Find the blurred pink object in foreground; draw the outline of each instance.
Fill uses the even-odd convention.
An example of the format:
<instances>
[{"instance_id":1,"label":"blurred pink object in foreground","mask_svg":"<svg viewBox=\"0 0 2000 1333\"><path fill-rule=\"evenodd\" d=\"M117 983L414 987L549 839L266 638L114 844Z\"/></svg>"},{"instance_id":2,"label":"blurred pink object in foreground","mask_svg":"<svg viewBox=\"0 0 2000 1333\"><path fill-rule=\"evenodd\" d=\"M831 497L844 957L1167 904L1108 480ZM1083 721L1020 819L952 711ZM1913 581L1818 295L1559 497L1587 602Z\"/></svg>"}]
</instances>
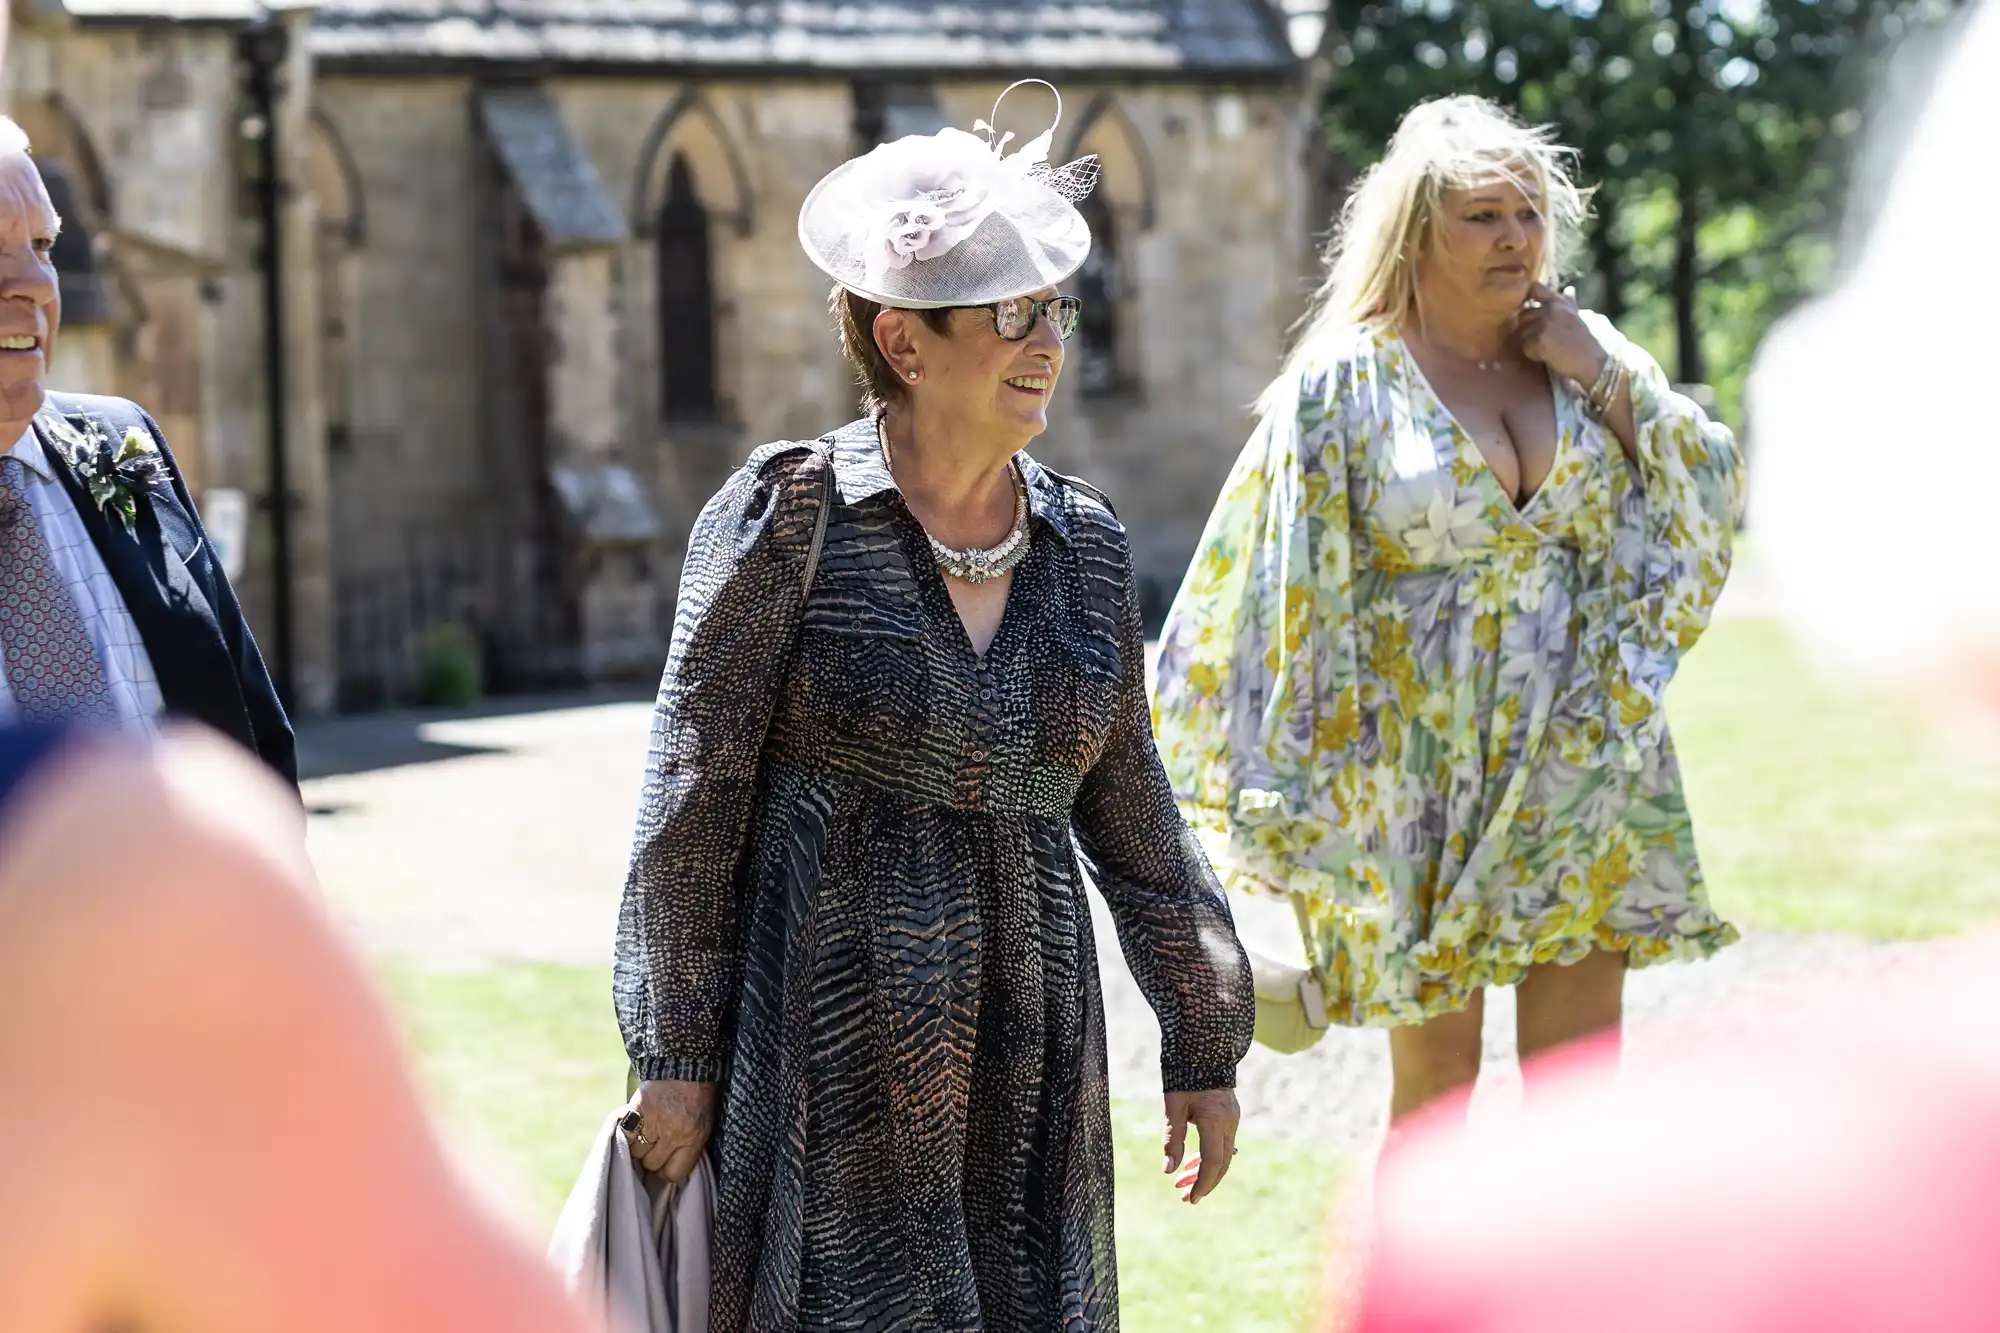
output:
<instances>
[{"instance_id":1,"label":"blurred pink object in foreground","mask_svg":"<svg viewBox=\"0 0 2000 1333\"><path fill-rule=\"evenodd\" d=\"M1384 1159L1378 1182L1377 1232L1353 1326L1360 1333L1829 1333L1921 1329L1928 1333L2000 1329L2000 984L2000 949L1990 940L1948 949L1935 966L1886 986L1889 994L1829 996L1792 1026L1705 1052L1687 1048L1616 1078L1608 1049L1588 1046L1553 1058L1539 1094L1515 1121L1467 1127L1451 1107L1423 1117Z\"/></svg>"}]
</instances>

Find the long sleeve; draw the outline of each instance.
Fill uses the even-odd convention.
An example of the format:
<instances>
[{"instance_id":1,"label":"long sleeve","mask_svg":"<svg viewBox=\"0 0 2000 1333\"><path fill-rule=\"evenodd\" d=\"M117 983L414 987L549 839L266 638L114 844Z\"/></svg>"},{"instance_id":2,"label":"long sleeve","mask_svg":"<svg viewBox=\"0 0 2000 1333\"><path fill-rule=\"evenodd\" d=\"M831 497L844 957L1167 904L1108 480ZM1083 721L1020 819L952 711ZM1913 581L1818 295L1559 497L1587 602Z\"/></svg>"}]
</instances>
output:
<instances>
[{"instance_id":1,"label":"long sleeve","mask_svg":"<svg viewBox=\"0 0 2000 1333\"><path fill-rule=\"evenodd\" d=\"M1311 901L1347 902L1360 855L1351 812L1366 805L1358 756L1362 744L1346 463L1349 365L1302 374L1293 413L1270 412L1246 445L1220 495L1163 633L1152 707L1160 750L1176 796L1191 823L1218 838L1212 846L1227 883L1257 892L1303 894Z\"/></svg>"},{"instance_id":2,"label":"long sleeve","mask_svg":"<svg viewBox=\"0 0 2000 1333\"><path fill-rule=\"evenodd\" d=\"M1074 810L1073 825L1085 863L1110 909L1129 968L1162 1025L1162 1088L1169 1092L1234 1087L1236 1066L1248 1051L1255 1020L1254 987L1246 955L1237 937L1224 894L1178 808L1154 743L1145 692L1144 647L1136 588L1128 558L1124 568L1123 697L1119 719L1105 752L1086 775Z\"/></svg>"},{"instance_id":3,"label":"long sleeve","mask_svg":"<svg viewBox=\"0 0 2000 1333\"><path fill-rule=\"evenodd\" d=\"M1730 568L1734 535L1744 507L1744 474L1739 450L1728 428L1709 419L1693 401L1673 391L1659 365L1600 317L1589 314L1591 329L1628 371L1637 433L1637 469L1623 466L1613 442L1606 445L1608 463L1600 507L1608 525L1589 560L1577 607L1581 622L1579 672L1558 708L1554 736L1570 760L1636 770L1665 727L1664 693L1682 658L1704 631Z\"/></svg>"},{"instance_id":4,"label":"long sleeve","mask_svg":"<svg viewBox=\"0 0 2000 1333\"><path fill-rule=\"evenodd\" d=\"M697 518L683 571L668 656L659 690L630 866L620 912L614 970L614 1000L627 1051L639 1078L714 1081L723 1075L740 984L742 916L738 872L754 810L759 767L776 691L781 687L801 609L805 560L825 480L821 457L802 447L754 459L730 478Z\"/></svg>"}]
</instances>

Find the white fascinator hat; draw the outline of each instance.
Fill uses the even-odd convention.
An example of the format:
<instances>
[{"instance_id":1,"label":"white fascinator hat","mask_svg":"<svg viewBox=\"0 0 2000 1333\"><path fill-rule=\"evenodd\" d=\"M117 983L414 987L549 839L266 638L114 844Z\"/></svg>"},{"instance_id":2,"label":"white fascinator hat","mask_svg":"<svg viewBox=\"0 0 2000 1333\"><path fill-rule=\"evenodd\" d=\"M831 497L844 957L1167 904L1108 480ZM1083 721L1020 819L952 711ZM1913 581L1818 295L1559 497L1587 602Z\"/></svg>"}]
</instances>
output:
<instances>
[{"instance_id":1,"label":"white fascinator hat","mask_svg":"<svg viewBox=\"0 0 2000 1333\"><path fill-rule=\"evenodd\" d=\"M1022 80L1003 91L991 114L996 122L1000 105L1014 89L1036 83L1056 94L1056 114L1048 129L1010 154L1006 151L1015 135L1002 135L987 121L976 121L973 133L954 128L901 138L841 165L818 183L801 206L799 241L811 261L843 288L889 308L922 309L991 304L1057 285L1081 268L1091 249L1089 227L1075 206L1091 192L1098 174L1095 156L1056 166L1047 161L1061 116L1060 94L1043 80Z\"/></svg>"}]
</instances>

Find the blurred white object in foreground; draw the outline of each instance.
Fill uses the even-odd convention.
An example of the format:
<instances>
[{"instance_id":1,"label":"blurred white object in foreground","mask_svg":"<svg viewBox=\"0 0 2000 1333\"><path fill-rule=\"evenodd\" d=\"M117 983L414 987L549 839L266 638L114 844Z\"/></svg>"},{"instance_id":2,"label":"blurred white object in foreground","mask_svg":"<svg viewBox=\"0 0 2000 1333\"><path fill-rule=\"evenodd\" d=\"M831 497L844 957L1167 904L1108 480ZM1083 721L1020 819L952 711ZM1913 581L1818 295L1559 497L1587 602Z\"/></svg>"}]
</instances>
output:
<instances>
[{"instance_id":1,"label":"blurred white object in foreground","mask_svg":"<svg viewBox=\"0 0 2000 1333\"><path fill-rule=\"evenodd\" d=\"M1865 247L1841 287L1774 330L1757 357L1749 389L1753 539L1777 609L1836 670L1854 670L1929 695L1933 702L2000 727L2000 385L2000 270L1989 235L2000 211L2000 158L1993 141L2000 111L2000 4L1985 0L1966 17L1888 183Z\"/></svg>"}]
</instances>

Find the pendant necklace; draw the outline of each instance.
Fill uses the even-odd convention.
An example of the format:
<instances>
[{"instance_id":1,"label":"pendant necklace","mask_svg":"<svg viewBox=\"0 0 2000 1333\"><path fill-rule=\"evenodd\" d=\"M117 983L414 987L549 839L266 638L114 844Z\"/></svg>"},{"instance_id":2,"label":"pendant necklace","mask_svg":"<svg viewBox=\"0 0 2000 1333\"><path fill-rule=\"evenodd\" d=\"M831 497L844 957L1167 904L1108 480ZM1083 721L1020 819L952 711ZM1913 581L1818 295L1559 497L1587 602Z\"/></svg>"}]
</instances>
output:
<instances>
[{"instance_id":1,"label":"pendant necklace","mask_svg":"<svg viewBox=\"0 0 2000 1333\"><path fill-rule=\"evenodd\" d=\"M1010 461L1009 468L1016 490L1016 509L1013 525L1008 535L995 547L955 549L939 541L926 530L925 534L934 559L944 574L975 585L1004 576L1021 563L1031 549L1028 539L1028 499L1024 481L1017 463ZM884 465L893 472L890 447L885 424L878 417L878 434Z\"/></svg>"}]
</instances>

